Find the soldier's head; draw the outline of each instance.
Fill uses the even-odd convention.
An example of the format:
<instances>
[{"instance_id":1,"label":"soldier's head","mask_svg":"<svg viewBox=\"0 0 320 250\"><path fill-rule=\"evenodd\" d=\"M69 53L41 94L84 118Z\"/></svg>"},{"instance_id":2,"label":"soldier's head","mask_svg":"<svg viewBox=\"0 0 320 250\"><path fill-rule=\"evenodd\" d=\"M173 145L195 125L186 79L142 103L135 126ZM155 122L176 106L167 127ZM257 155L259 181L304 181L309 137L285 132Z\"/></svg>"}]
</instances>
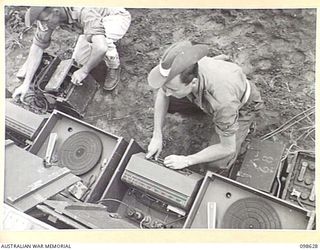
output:
<instances>
[{"instance_id":1,"label":"soldier's head","mask_svg":"<svg viewBox=\"0 0 320 250\"><path fill-rule=\"evenodd\" d=\"M148 82L150 86L157 89L161 87L168 97L171 95L177 98L182 98L186 96L191 93L193 88L198 84L198 61L202 58L207 55L208 51L208 47L205 45L193 45L188 41L184 41L173 44L164 52L159 65L152 69L148 76Z\"/></svg>"},{"instance_id":2,"label":"soldier's head","mask_svg":"<svg viewBox=\"0 0 320 250\"><path fill-rule=\"evenodd\" d=\"M39 29L44 31L48 29L48 28L53 29L58 26L61 22L65 21L66 17L66 16L65 12L62 7L45 7L35 6L28 9L25 16L25 23L27 27L31 27L36 20L39 28Z\"/></svg>"}]
</instances>

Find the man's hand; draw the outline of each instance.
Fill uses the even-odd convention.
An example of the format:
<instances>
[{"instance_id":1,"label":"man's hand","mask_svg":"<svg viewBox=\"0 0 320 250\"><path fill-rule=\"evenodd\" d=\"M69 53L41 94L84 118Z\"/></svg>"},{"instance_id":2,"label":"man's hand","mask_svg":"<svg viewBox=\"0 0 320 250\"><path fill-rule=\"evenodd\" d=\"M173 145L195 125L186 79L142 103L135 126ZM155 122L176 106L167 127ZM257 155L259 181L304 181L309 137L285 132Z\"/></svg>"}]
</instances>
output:
<instances>
[{"instance_id":1,"label":"man's hand","mask_svg":"<svg viewBox=\"0 0 320 250\"><path fill-rule=\"evenodd\" d=\"M152 137L152 138L148 147L148 153L146 155L147 160L153 156L154 156L155 160L158 160L158 158L162 150L162 137L158 137L160 136L156 137Z\"/></svg>"},{"instance_id":2,"label":"man's hand","mask_svg":"<svg viewBox=\"0 0 320 250\"><path fill-rule=\"evenodd\" d=\"M88 73L83 67L73 73L71 81L74 84L80 86L82 85L82 81L88 76Z\"/></svg>"},{"instance_id":3,"label":"man's hand","mask_svg":"<svg viewBox=\"0 0 320 250\"><path fill-rule=\"evenodd\" d=\"M29 89L29 85L25 84L20 85L17 89L16 88L12 96L13 99L19 98L18 97L20 94L20 99L21 103L23 101L25 96Z\"/></svg>"},{"instance_id":4,"label":"man's hand","mask_svg":"<svg viewBox=\"0 0 320 250\"><path fill-rule=\"evenodd\" d=\"M172 169L182 169L188 167L192 165L188 156L176 155L169 155L171 156L167 156L164 160L164 165Z\"/></svg>"}]
</instances>

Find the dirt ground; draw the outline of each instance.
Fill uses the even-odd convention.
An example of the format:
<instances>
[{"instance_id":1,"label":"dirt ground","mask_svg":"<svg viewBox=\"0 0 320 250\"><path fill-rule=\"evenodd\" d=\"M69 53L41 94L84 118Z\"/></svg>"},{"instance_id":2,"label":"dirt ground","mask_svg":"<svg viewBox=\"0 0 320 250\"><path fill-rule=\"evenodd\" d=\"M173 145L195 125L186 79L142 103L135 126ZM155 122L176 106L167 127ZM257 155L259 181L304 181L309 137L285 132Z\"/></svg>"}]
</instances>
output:
<instances>
[{"instance_id":1,"label":"dirt ground","mask_svg":"<svg viewBox=\"0 0 320 250\"><path fill-rule=\"evenodd\" d=\"M189 40L210 45L210 56L222 54L231 55L232 61L240 65L249 79L259 87L267 109L266 116L258 121L254 137L259 137L275 129L306 109L315 106L315 58L316 36L316 9L265 10L197 9L128 9L132 16L132 22L129 30L118 46L122 65L121 83L112 93L105 93L99 90L96 94L84 117L85 121L113 134L124 137L128 141L133 137L145 150L152 136L154 92L147 84L147 73L158 64L161 54L169 44L181 40ZM164 132L165 146L161 156L164 157L170 154L188 154L196 152L208 145L212 132L213 126L207 117L189 117L175 114L168 116ZM33 29L22 33L25 7L6 8L6 86L10 92L21 83L14 76L25 60L32 41ZM309 115L283 132L274 136L269 140L285 142L288 147L293 144L297 145L296 149L315 150L315 132L314 115ZM56 55L64 52L74 43L76 35L59 29L54 34L49 52Z\"/></svg>"}]
</instances>

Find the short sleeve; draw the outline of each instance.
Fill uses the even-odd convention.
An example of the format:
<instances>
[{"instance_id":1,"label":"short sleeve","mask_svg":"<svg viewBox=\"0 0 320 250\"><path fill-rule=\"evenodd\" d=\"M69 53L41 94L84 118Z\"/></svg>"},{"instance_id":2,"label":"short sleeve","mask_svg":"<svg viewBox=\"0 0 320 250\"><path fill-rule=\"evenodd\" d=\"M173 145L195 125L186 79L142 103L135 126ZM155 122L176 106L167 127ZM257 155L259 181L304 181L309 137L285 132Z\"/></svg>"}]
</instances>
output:
<instances>
[{"instance_id":1,"label":"short sleeve","mask_svg":"<svg viewBox=\"0 0 320 250\"><path fill-rule=\"evenodd\" d=\"M46 31L42 31L38 26L34 36L33 43L43 49L43 50L49 47L51 41L51 37L54 30L53 29L49 29Z\"/></svg>"},{"instance_id":2,"label":"short sleeve","mask_svg":"<svg viewBox=\"0 0 320 250\"><path fill-rule=\"evenodd\" d=\"M227 104L219 107L214 113L213 121L215 124L216 131L219 135L226 136L230 136L234 134L235 134L239 127L238 120L239 114L238 107L239 105L235 103L230 103L232 104Z\"/></svg>"}]
</instances>

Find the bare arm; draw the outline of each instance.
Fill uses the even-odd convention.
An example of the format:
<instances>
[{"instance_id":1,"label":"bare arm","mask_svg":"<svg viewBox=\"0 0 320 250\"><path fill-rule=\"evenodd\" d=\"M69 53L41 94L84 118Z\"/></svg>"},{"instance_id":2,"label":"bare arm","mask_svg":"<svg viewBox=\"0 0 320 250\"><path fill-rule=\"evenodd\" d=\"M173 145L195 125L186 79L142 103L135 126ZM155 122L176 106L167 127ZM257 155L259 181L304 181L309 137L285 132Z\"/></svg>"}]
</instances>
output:
<instances>
[{"instance_id":1,"label":"bare arm","mask_svg":"<svg viewBox=\"0 0 320 250\"><path fill-rule=\"evenodd\" d=\"M23 84L27 84L30 86L31 81L33 77L41 62L42 57L43 53L44 50L38 46L34 44L32 44L27 60L27 65L28 65L25 78Z\"/></svg>"},{"instance_id":2,"label":"bare arm","mask_svg":"<svg viewBox=\"0 0 320 250\"><path fill-rule=\"evenodd\" d=\"M92 50L90 56L88 60L79 70L75 71L72 77L72 82L76 84L80 84L83 79L87 77L87 76L93 68L97 66L103 59L107 50L107 45L106 40L104 35L95 35L93 36L92 37Z\"/></svg>"},{"instance_id":3,"label":"bare arm","mask_svg":"<svg viewBox=\"0 0 320 250\"><path fill-rule=\"evenodd\" d=\"M154 127L153 136L150 143L148 147L148 152L146 156L148 158L152 157L154 154L156 159L157 159L162 150L162 129L164 125L165 120L165 116L167 112L169 103L169 97L167 97L161 88L158 91L155 102L154 115Z\"/></svg>"},{"instance_id":4,"label":"bare arm","mask_svg":"<svg viewBox=\"0 0 320 250\"><path fill-rule=\"evenodd\" d=\"M174 169L179 169L187 167L196 164L210 162L222 159L226 157L235 153L236 149L236 138L235 134L227 137L220 135L220 143L212 145L192 155L187 156L175 155L171 155L165 158L164 163L167 166Z\"/></svg>"},{"instance_id":5,"label":"bare arm","mask_svg":"<svg viewBox=\"0 0 320 250\"><path fill-rule=\"evenodd\" d=\"M169 101L169 97L166 96L161 87L158 91L156 98L154 112L154 129L153 136L162 136L162 129L164 125L165 116L168 110Z\"/></svg>"},{"instance_id":6,"label":"bare arm","mask_svg":"<svg viewBox=\"0 0 320 250\"><path fill-rule=\"evenodd\" d=\"M23 67L25 72L25 77L23 82L15 91L13 95L13 99L14 98L19 95L20 95L20 99L23 100L25 95L27 92L31 84L33 77L41 62L42 57L43 53L43 49L38 46L32 43L29 53L28 57Z\"/></svg>"},{"instance_id":7,"label":"bare arm","mask_svg":"<svg viewBox=\"0 0 320 250\"><path fill-rule=\"evenodd\" d=\"M191 165L202 163L210 162L222 159L226 157L235 153L236 149L236 138L235 134L232 135L227 137L223 136L220 135L220 143L212 145L204 149L197 153L188 156Z\"/></svg>"}]
</instances>

